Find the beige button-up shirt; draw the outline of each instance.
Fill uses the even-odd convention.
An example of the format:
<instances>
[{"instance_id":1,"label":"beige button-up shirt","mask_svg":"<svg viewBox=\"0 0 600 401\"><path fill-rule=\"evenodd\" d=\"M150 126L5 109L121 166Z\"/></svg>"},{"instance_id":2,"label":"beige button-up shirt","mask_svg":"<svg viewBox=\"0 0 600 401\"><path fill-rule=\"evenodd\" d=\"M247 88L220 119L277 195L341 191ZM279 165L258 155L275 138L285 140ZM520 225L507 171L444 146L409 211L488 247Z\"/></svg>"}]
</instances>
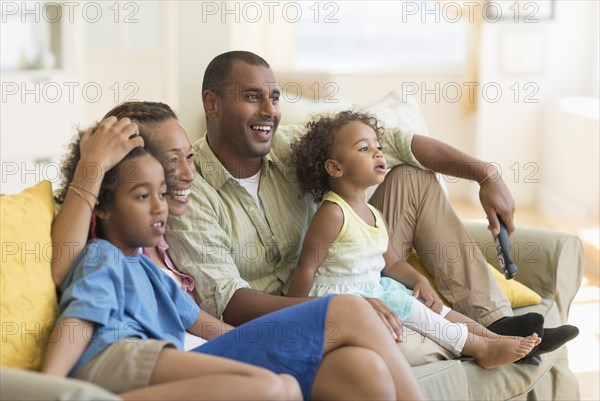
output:
<instances>
[{"instance_id":1,"label":"beige button-up shirt","mask_svg":"<svg viewBox=\"0 0 600 401\"><path fill-rule=\"evenodd\" d=\"M286 162L291 152L289 145L305 132L303 126L280 126L274 137L270 153L263 158L260 176L259 196L264 205L265 215L261 213L252 197L232 176L223 166L209 147L206 137L199 139L193 146L195 165L198 173L193 184L187 211L182 217L170 217L165 237L170 247L170 255L178 269L196 279L195 293L203 308L215 316L220 317L237 289L250 288L274 295L282 295L286 293L293 270L296 266L304 236L316 207L310 194L301 195L294 171ZM423 168L411 152L412 135L393 130L387 130L383 146L389 168L405 162Z\"/></svg>"}]
</instances>

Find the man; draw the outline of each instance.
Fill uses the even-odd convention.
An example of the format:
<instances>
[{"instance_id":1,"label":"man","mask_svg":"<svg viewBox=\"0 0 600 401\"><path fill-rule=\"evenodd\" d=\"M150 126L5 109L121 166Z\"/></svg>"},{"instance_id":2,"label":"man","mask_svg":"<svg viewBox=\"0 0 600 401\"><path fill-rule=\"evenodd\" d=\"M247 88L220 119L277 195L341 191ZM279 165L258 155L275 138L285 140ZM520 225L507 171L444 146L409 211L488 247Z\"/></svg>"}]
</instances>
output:
<instances>
[{"instance_id":1,"label":"man","mask_svg":"<svg viewBox=\"0 0 600 401\"><path fill-rule=\"evenodd\" d=\"M220 54L208 65L203 82L203 100L207 123L207 134L194 144L194 160L198 174L192 186L186 216L171 219L166 236L176 266L197 279L196 293L204 308L234 326L262 315L307 300L284 296L292 272L296 265L302 240L311 218L316 209L311 197L300 195L293 171L287 167L286 158L290 153L290 143L304 132L300 126L276 133L281 115L279 108L280 91L275 75L266 61L253 53L237 51ZM431 138L407 134L393 129L388 131L383 145L388 165L394 167L370 200L386 217L392 243L399 254L405 259L413 246L422 257L424 264L436 279L437 287L456 309L501 334L526 336L536 332L543 337L543 317L536 313L513 318L509 302L490 275L483 256L453 211L433 173L425 169L448 173L480 183L480 199L488 217L492 234L499 231L498 215L505 222L510 233L514 230L513 218L514 202L502 178L487 164ZM370 301L399 342L402 336L401 322L397 315L378 300ZM460 244L461 256L446 261L435 247L450 242ZM452 357L438 347L432 358ZM533 354L550 351L543 347L548 335ZM425 294L425 302L436 295ZM558 341L549 341L556 349ZM408 356L412 364L420 363Z\"/></svg>"}]
</instances>

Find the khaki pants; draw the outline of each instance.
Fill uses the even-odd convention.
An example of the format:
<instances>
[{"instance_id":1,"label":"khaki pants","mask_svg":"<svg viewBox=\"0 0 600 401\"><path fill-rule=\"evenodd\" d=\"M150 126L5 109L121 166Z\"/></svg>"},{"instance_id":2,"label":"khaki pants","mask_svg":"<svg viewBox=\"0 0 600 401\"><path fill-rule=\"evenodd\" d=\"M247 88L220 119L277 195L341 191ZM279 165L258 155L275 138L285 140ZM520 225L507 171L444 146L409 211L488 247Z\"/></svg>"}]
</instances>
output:
<instances>
[{"instance_id":1,"label":"khaki pants","mask_svg":"<svg viewBox=\"0 0 600 401\"><path fill-rule=\"evenodd\" d=\"M371 204L382 211L387 223L391 242L401 259L406 260L414 246L425 268L433 275L437 288L456 310L486 326L505 316L512 316L512 310L509 301L499 288L488 270L485 258L451 207L446 196L433 173L402 164L392 170L370 199Z\"/></svg>"},{"instance_id":2,"label":"khaki pants","mask_svg":"<svg viewBox=\"0 0 600 401\"><path fill-rule=\"evenodd\" d=\"M486 326L503 317L513 315L510 303L498 286L488 270L485 258L453 210L434 173L407 165L400 165L391 170L372 196L369 201L372 205L381 210L388 225L390 240L401 259L406 260L412 249L416 250L422 261L424 266L434 278L437 289L452 304L452 308ZM426 362L437 359L446 359L442 355L452 358L451 354L425 338L413 332L409 337L409 342L400 345L412 366L419 361ZM408 353L413 351L414 344L418 344L419 351L431 355L424 358L412 358Z\"/></svg>"},{"instance_id":3,"label":"khaki pants","mask_svg":"<svg viewBox=\"0 0 600 401\"><path fill-rule=\"evenodd\" d=\"M91 382L115 393L121 393L148 386L160 353L166 347L175 348L174 344L164 341L152 339L144 340L137 338L126 338L111 345L80 369L75 378Z\"/></svg>"}]
</instances>

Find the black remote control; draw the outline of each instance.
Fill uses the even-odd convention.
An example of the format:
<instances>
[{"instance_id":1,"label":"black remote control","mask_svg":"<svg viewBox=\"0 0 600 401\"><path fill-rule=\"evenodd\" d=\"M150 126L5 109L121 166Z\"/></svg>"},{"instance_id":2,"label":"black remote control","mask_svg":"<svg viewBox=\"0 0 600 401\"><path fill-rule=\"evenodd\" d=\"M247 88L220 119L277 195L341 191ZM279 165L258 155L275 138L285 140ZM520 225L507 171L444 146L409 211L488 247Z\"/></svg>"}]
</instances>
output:
<instances>
[{"instance_id":1,"label":"black remote control","mask_svg":"<svg viewBox=\"0 0 600 401\"><path fill-rule=\"evenodd\" d=\"M518 268L512 261L510 257L510 243L507 229L505 225L502 220L498 217L500 225L500 230L499 235L495 236L494 239L497 250L498 259L502 270L507 280L512 279L517 273Z\"/></svg>"}]
</instances>

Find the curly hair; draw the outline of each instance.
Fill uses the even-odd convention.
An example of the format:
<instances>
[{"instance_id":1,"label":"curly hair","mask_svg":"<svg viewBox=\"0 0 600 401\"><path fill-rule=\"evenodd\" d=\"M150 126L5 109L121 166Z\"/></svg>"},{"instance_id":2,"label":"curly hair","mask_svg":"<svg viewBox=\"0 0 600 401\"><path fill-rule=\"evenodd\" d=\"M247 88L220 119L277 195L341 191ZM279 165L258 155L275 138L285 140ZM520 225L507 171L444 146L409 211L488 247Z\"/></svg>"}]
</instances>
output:
<instances>
[{"instance_id":1,"label":"curly hair","mask_svg":"<svg viewBox=\"0 0 600 401\"><path fill-rule=\"evenodd\" d=\"M119 184L128 178L133 172L130 166L125 163L134 159L151 153L143 148L139 147L132 150L120 161L112 168L105 173L99 192L97 201L98 201L96 208L99 210L108 211L114 206L114 194Z\"/></svg>"},{"instance_id":2,"label":"curly hair","mask_svg":"<svg viewBox=\"0 0 600 401\"><path fill-rule=\"evenodd\" d=\"M367 125L373 129L379 141L383 138L384 128L374 115L365 112L346 110L333 115L322 115L306 124L307 132L301 139L292 144L292 153L289 164L296 169L296 177L303 193L309 193L313 196L315 203L321 202L324 194L331 189L328 173L325 168L325 162L333 157L332 150L335 138L340 129L352 122L359 121Z\"/></svg>"},{"instance_id":3,"label":"curly hair","mask_svg":"<svg viewBox=\"0 0 600 401\"><path fill-rule=\"evenodd\" d=\"M149 137L148 132L154 125L172 119L178 119L175 113L168 105L158 102L137 102L125 102L116 106L105 115L102 119L113 116L118 119L129 118L138 124L139 133L144 140L146 150L158 158L159 153L154 149L153 142ZM69 186L73 179L76 167L81 157L80 150L80 144L82 136L87 130L80 129L67 147L67 152L61 163L61 184L58 189L55 197L55 201L60 204L64 202ZM110 202L102 205L109 207L113 202L110 197L102 199L99 197L98 202ZM94 131L98 128L99 122L90 128Z\"/></svg>"}]
</instances>

